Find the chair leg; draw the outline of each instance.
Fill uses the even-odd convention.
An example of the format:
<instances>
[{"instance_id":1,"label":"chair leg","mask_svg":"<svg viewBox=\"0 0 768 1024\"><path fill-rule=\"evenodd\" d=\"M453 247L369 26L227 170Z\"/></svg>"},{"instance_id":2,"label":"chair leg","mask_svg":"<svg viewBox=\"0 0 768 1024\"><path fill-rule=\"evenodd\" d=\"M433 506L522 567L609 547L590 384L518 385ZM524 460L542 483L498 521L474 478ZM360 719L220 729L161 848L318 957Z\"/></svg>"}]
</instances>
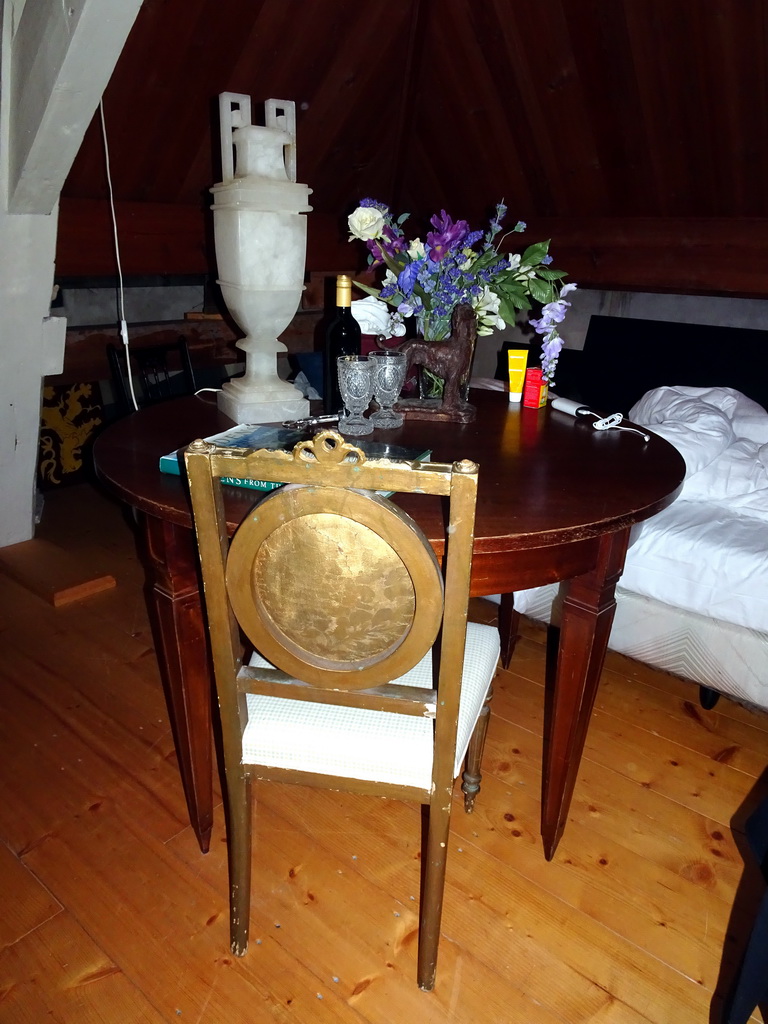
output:
<instances>
[{"instance_id":1,"label":"chair leg","mask_svg":"<svg viewBox=\"0 0 768 1024\"><path fill-rule=\"evenodd\" d=\"M490 716L490 703L493 693L492 687L490 687L474 729L468 747L462 779L461 789L464 794L464 808L466 813L472 813L476 796L480 789L482 775L480 770Z\"/></svg>"},{"instance_id":2,"label":"chair leg","mask_svg":"<svg viewBox=\"0 0 768 1024\"><path fill-rule=\"evenodd\" d=\"M451 808L451 793L449 788L447 794L433 796L429 806L429 818L426 842L426 855L423 874L420 915L418 953L417 981L420 989L430 992L434 987L442 912Z\"/></svg>"},{"instance_id":3,"label":"chair leg","mask_svg":"<svg viewBox=\"0 0 768 1024\"><path fill-rule=\"evenodd\" d=\"M247 950L248 942L250 906L251 856L251 791L250 780L239 770L234 780L227 780L228 802L229 806L228 839L230 892L230 941L232 953L236 956L244 956Z\"/></svg>"},{"instance_id":4,"label":"chair leg","mask_svg":"<svg viewBox=\"0 0 768 1024\"><path fill-rule=\"evenodd\" d=\"M498 625L501 642L501 664L504 669L508 669L519 635L519 629L520 613L514 608L514 593L501 594L498 616Z\"/></svg>"}]
</instances>

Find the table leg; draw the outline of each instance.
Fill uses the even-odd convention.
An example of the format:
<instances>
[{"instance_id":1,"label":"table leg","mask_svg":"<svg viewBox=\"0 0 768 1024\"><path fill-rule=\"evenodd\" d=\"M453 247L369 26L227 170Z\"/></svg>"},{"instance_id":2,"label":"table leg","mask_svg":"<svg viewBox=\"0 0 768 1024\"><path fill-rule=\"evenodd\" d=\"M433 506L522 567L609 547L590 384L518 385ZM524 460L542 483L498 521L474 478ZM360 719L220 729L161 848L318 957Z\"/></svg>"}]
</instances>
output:
<instances>
[{"instance_id":1,"label":"table leg","mask_svg":"<svg viewBox=\"0 0 768 1024\"><path fill-rule=\"evenodd\" d=\"M514 593L503 593L500 598L498 617L498 625L501 641L501 661L503 669L508 669L519 637L519 630L520 614L514 607Z\"/></svg>"},{"instance_id":2,"label":"table leg","mask_svg":"<svg viewBox=\"0 0 768 1024\"><path fill-rule=\"evenodd\" d=\"M602 668L615 610L615 587L623 569L629 536L628 529L601 537L597 563L593 570L570 581L562 610L561 629L553 699L545 729L542 807L542 834L546 858L551 861L564 830Z\"/></svg>"},{"instance_id":3,"label":"table leg","mask_svg":"<svg viewBox=\"0 0 768 1024\"><path fill-rule=\"evenodd\" d=\"M158 655L191 824L203 853L209 849L213 818L211 704L212 699L207 634L201 602L195 539L192 530L146 514L144 522L149 574L149 599L154 609L158 636Z\"/></svg>"}]
</instances>

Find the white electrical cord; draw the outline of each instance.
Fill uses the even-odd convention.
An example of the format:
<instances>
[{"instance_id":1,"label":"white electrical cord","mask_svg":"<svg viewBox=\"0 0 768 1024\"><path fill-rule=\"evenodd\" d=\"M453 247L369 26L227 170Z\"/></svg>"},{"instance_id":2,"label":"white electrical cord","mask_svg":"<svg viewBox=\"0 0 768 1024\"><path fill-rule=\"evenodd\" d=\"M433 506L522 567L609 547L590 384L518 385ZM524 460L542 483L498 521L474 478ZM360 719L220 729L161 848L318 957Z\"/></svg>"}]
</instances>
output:
<instances>
[{"instance_id":1,"label":"white electrical cord","mask_svg":"<svg viewBox=\"0 0 768 1024\"><path fill-rule=\"evenodd\" d=\"M119 299L120 333L125 350L127 376L131 398L134 410L138 411L139 407L134 390L133 377L131 369L128 330L125 316L124 299L124 290L114 199L110 169L109 151L102 99L99 106L105 155L105 162L112 221L119 285L118 289Z\"/></svg>"}]
</instances>

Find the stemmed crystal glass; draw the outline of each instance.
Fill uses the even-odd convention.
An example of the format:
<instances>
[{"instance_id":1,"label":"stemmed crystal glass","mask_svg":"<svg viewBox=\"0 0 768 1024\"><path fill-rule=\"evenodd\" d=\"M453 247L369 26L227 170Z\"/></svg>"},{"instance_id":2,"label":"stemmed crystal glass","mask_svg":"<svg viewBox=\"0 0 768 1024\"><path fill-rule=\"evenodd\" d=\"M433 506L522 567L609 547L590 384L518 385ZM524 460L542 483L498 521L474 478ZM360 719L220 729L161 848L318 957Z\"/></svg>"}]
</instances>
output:
<instances>
[{"instance_id":1,"label":"stemmed crystal glass","mask_svg":"<svg viewBox=\"0 0 768 1024\"><path fill-rule=\"evenodd\" d=\"M373 396L373 386L372 363L366 356L349 355L338 357L337 366L339 388L345 411L339 418L339 429L343 434L362 435L372 433L374 426L370 419L366 419L363 414L367 410Z\"/></svg>"},{"instance_id":2,"label":"stemmed crystal glass","mask_svg":"<svg viewBox=\"0 0 768 1024\"><path fill-rule=\"evenodd\" d=\"M371 417L374 427L381 429L389 429L401 426L404 420L403 414L396 412L392 408L397 399L404 384L407 368L406 356L402 353L391 351L379 351L368 354L372 365L373 395L380 408Z\"/></svg>"}]
</instances>

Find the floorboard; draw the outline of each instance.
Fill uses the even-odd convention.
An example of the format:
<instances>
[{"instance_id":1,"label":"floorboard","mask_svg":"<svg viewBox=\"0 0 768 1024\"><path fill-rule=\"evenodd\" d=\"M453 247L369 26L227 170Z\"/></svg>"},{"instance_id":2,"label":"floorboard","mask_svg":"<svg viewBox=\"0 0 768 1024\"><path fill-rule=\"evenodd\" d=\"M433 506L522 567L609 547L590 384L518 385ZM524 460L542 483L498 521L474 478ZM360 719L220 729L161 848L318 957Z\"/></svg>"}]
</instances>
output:
<instances>
[{"instance_id":1,"label":"floorboard","mask_svg":"<svg viewBox=\"0 0 768 1024\"><path fill-rule=\"evenodd\" d=\"M737 961L757 891L753 870L744 871L743 823L751 807L767 793L768 715L723 698L711 712L700 709L696 686L611 653L607 659L566 831L553 862L545 862L539 832L545 633L526 620L511 669L498 677L480 792L473 815L455 798L436 990L422 994L415 983L420 831L420 809L394 801L268 784L256 785L252 938L247 957L236 961L228 950L226 844L220 803L210 853L203 857L189 828L143 594L143 576L130 517L99 491L85 485L48 493L39 536L80 561L85 575L114 575L116 588L58 608L0 569L0 634L3 653L0 698L0 904L0 1024L186 1022L205 1024L280 1022L516 1024L691 1024L713 1020ZM471 615L481 621L495 621L496 607L477 601Z\"/></svg>"}]
</instances>

